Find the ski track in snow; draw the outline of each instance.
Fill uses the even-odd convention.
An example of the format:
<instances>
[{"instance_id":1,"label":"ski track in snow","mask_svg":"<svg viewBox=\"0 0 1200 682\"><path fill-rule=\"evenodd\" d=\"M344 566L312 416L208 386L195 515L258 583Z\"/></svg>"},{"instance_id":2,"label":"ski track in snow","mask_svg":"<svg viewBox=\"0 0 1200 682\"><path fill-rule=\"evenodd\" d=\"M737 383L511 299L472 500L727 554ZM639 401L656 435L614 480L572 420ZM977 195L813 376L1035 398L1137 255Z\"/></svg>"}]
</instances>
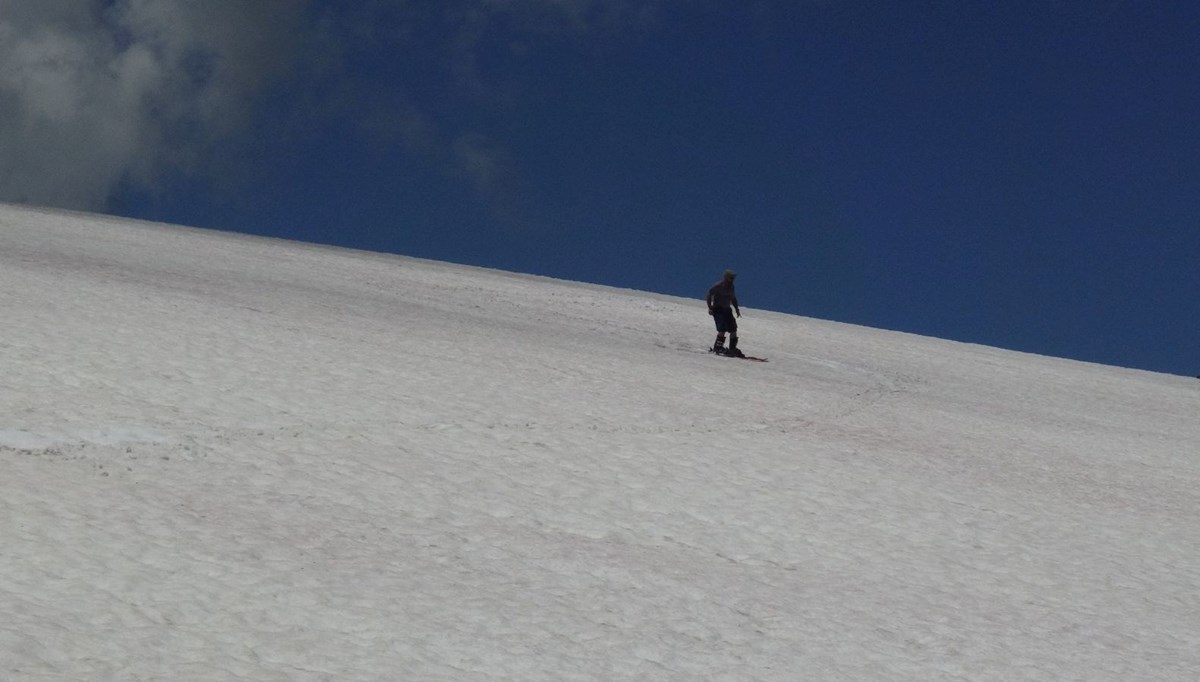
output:
<instances>
[{"instance_id":1,"label":"ski track in snow","mask_svg":"<svg viewBox=\"0 0 1200 682\"><path fill-rule=\"evenodd\" d=\"M712 335L702 302L410 259L60 212L0 206L0 677L13 680L108 679L335 680L360 679L1193 680L1200 676L1200 394L1196 380L1053 359L747 309L742 346L771 363L730 362L700 353Z\"/></svg>"}]
</instances>

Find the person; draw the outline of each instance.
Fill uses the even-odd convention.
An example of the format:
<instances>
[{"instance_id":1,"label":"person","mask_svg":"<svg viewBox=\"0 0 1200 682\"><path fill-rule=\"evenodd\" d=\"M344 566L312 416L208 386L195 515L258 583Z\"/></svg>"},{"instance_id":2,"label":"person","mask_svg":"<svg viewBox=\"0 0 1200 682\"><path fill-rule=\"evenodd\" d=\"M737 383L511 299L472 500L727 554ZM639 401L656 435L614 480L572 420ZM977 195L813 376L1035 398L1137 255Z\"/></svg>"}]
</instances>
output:
<instances>
[{"instance_id":1,"label":"person","mask_svg":"<svg viewBox=\"0 0 1200 682\"><path fill-rule=\"evenodd\" d=\"M706 300L709 313L714 319L717 335L712 352L739 357L745 356L738 348L737 323L736 318L740 318L740 311L734 285L736 274L733 270L725 270L722 280L713 285L709 290ZM726 334L729 334L729 348L725 348Z\"/></svg>"}]
</instances>

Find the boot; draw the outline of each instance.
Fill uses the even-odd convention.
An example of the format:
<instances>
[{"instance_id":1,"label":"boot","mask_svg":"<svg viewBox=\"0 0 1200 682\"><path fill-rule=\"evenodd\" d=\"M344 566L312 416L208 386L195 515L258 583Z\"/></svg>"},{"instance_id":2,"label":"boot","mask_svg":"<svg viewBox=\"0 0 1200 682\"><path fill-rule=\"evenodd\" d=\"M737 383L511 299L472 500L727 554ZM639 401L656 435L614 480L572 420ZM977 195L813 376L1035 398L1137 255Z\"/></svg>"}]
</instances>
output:
<instances>
[{"instance_id":1,"label":"boot","mask_svg":"<svg viewBox=\"0 0 1200 682\"><path fill-rule=\"evenodd\" d=\"M744 353L737 348L738 342L738 337L733 335L730 339L729 347L725 354L736 357L745 357Z\"/></svg>"},{"instance_id":2,"label":"boot","mask_svg":"<svg viewBox=\"0 0 1200 682\"><path fill-rule=\"evenodd\" d=\"M725 350L724 343L725 341L723 333L717 337L713 347L710 351L719 355L725 354Z\"/></svg>"}]
</instances>

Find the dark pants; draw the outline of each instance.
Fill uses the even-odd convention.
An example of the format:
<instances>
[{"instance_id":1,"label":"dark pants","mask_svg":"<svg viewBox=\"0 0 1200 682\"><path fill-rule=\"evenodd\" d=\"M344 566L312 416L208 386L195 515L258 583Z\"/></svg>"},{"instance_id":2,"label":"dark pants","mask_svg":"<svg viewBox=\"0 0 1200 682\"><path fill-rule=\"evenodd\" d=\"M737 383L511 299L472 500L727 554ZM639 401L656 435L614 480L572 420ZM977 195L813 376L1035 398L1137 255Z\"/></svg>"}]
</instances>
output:
<instances>
[{"instance_id":1,"label":"dark pants","mask_svg":"<svg viewBox=\"0 0 1200 682\"><path fill-rule=\"evenodd\" d=\"M737 332L737 323L732 308L714 308L713 317L717 331L722 334L728 333L735 336Z\"/></svg>"}]
</instances>

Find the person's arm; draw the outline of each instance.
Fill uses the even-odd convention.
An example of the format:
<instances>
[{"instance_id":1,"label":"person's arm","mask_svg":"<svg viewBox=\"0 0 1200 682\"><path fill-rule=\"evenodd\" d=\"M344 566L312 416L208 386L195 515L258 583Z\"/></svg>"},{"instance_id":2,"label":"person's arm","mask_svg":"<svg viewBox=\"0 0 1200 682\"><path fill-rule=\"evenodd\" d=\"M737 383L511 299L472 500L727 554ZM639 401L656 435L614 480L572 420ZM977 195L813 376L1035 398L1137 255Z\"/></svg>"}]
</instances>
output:
<instances>
[{"instance_id":1,"label":"person's arm","mask_svg":"<svg viewBox=\"0 0 1200 682\"><path fill-rule=\"evenodd\" d=\"M710 289L707 295L706 299L706 303L708 310L708 312L711 316L713 313L713 307L714 289Z\"/></svg>"},{"instance_id":2,"label":"person's arm","mask_svg":"<svg viewBox=\"0 0 1200 682\"><path fill-rule=\"evenodd\" d=\"M736 295L732 296L732 304L736 314L738 318L741 316L740 309Z\"/></svg>"}]
</instances>

